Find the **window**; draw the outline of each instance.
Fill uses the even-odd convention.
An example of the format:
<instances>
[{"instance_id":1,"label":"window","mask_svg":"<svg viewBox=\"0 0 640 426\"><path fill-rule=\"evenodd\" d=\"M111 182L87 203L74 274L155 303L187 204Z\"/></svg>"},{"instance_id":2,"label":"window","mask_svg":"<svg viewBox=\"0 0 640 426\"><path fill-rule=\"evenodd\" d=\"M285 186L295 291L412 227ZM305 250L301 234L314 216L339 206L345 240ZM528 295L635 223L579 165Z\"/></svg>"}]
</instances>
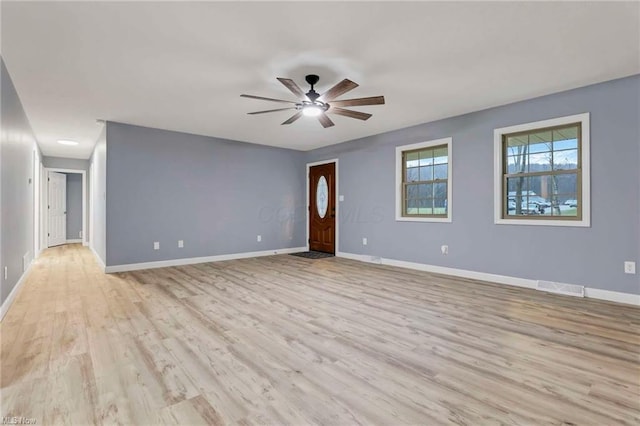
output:
<instances>
[{"instance_id":1,"label":"window","mask_svg":"<svg viewBox=\"0 0 640 426\"><path fill-rule=\"evenodd\" d=\"M573 226L590 226L589 173L589 113L498 129L494 131L495 169L495 222L501 224L550 225Z\"/></svg>"},{"instance_id":2,"label":"window","mask_svg":"<svg viewBox=\"0 0 640 426\"><path fill-rule=\"evenodd\" d=\"M418 221L451 222L451 138L437 140L402 146L396 148L396 221Z\"/></svg>"}]
</instances>

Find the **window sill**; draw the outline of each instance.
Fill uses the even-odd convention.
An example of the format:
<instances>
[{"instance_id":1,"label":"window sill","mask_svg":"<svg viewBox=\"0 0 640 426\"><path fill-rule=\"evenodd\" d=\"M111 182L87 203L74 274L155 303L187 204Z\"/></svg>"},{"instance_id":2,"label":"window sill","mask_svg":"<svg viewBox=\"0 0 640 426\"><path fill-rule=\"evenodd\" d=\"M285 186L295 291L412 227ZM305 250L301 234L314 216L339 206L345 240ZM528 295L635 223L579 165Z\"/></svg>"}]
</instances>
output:
<instances>
[{"instance_id":1,"label":"window sill","mask_svg":"<svg viewBox=\"0 0 640 426\"><path fill-rule=\"evenodd\" d=\"M517 225L534 226L579 227L590 227L590 222L587 220L539 220L514 219L510 219L498 218L494 220L494 224L503 225Z\"/></svg>"},{"instance_id":2,"label":"window sill","mask_svg":"<svg viewBox=\"0 0 640 426\"><path fill-rule=\"evenodd\" d=\"M412 217L396 216L396 221L415 222L424 222L447 223L451 223L452 221L451 217L435 217L431 218L427 217Z\"/></svg>"}]
</instances>

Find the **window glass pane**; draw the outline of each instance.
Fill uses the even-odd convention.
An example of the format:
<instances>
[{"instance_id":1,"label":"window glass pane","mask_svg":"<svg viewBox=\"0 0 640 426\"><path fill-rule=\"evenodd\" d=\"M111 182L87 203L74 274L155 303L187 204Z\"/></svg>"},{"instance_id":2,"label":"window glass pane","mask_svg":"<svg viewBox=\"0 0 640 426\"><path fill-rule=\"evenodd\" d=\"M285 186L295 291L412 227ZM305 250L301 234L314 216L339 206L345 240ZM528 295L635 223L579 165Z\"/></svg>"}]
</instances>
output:
<instances>
[{"instance_id":1,"label":"window glass pane","mask_svg":"<svg viewBox=\"0 0 640 426\"><path fill-rule=\"evenodd\" d=\"M517 151L522 149L522 147L528 145L528 135L524 134L526 135L512 136L508 136L507 139L507 148L510 150L514 149L513 150ZM513 153L509 152L509 156Z\"/></svg>"},{"instance_id":2,"label":"window glass pane","mask_svg":"<svg viewBox=\"0 0 640 426\"><path fill-rule=\"evenodd\" d=\"M577 195L575 194L559 194L558 199L561 201L558 206L559 215L564 216L577 216L578 210L580 207ZM558 215L557 211L555 214Z\"/></svg>"},{"instance_id":3,"label":"window glass pane","mask_svg":"<svg viewBox=\"0 0 640 426\"><path fill-rule=\"evenodd\" d=\"M428 181L433 180L433 166L428 166L424 167L420 167L420 171L419 176L421 181Z\"/></svg>"},{"instance_id":4,"label":"window glass pane","mask_svg":"<svg viewBox=\"0 0 640 426\"><path fill-rule=\"evenodd\" d=\"M526 161L528 157L516 156L510 156L507 158L508 164L508 174L524 173L528 172L528 168L526 167L527 161ZM524 166L523 163L523 158L524 160Z\"/></svg>"},{"instance_id":5,"label":"window glass pane","mask_svg":"<svg viewBox=\"0 0 640 426\"><path fill-rule=\"evenodd\" d=\"M434 164L433 163L433 151L434 150L431 149L422 151L419 152L420 158L420 166L425 166Z\"/></svg>"},{"instance_id":6,"label":"window glass pane","mask_svg":"<svg viewBox=\"0 0 640 426\"><path fill-rule=\"evenodd\" d=\"M529 189L529 183L530 177L523 176L521 177L515 177L507 179L507 185L509 193L509 197L513 197L519 194L521 196L527 196Z\"/></svg>"},{"instance_id":7,"label":"window glass pane","mask_svg":"<svg viewBox=\"0 0 640 426\"><path fill-rule=\"evenodd\" d=\"M443 199L447 197L447 183L434 183L433 186L434 194L432 195L436 198L440 198Z\"/></svg>"},{"instance_id":8,"label":"window glass pane","mask_svg":"<svg viewBox=\"0 0 640 426\"><path fill-rule=\"evenodd\" d=\"M509 155L508 160L509 167L514 171L509 173L528 173L528 157L529 159L527 148L526 146L522 146L517 149L515 149L511 152L515 155Z\"/></svg>"},{"instance_id":9,"label":"window glass pane","mask_svg":"<svg viewBox=\"0 0 640 426\"><path fill-rule=\"evenodd\" d=\"M578 149L572 149L568 150L558 151L554 152L554 170L569 170L576 169L578 165Z\"/></svg>"},{"instance_id":10,"label":"window glass pane","mask_svg":"<svg viewBox=\"0 0 640 426\"><path fill-rule=\"evenodd\" d=\"M529 172L551 171L552 169L551 164L552 156L551 152L541 152L543 153L529 154Z\"/></svg>"},{"instance_id":11,"label":"window glass pane","mask_svg":"<svg viewBox=\"0 0 640 426\"><path fill-rule=\"evenodd\" d=\"M440 147L442 148L438 148L434 149L434 164L446 164L448 161L448 152L447 147Z\"/></svg>"},{"instance_id":12,"label":"window glass pane","mask_svg":"<svg viewBox=\"0 0 640 426\"><path fill-rule=\"evenodd\" d=\"M531 133L529 136L529 153L535 153L549 151L552 149L552 131L547 131Z\"/></svg>"},{"instance_id":13,"label":"window glass pane","mask_svg":"<svg viewBox=\"0 0 640 426\"><path fill-rule=\"evenodd\" d=\"M418 212L418 201L415 199L407 199L405 205L405 214L410 215L419 213Z\"/></svg>"},{"instance_id":14,"label":"window glass pane","mask_svg":"<svg viewBox=\"0 0 640 426\"><path fill-rule=\"evenodd\" d=\"M554 141L553 145L553 149L556 151L568 149L577 149L578 147L578 143L577 139L566 139L564 140Z\"/></svg>"},{"instance_id":15,"label":"window glass pane","mask_svg":"<svg viewBox=\"0 0 640 426\"><path fill-rule=\"evenodd\" d=\"M406 176L405 178L407 182L411 182L419 180L419 170L416 166L412 168L408 168L406 171Z\"/></svg>"},{"instance_id":16,"label":"window glass pane","mask_svg":"<svg viewBox=\"0 0 640 426\"><path fill-rule=\"evenodd\" d=\"M434 166L434 174L435 179L447 179L448 177L448 165L446 164L441 164Z\"/></svg>"},{"instance_id":17,"label":"window glass pane","mask_svg":"<svg viewBox=\"0 0 640 426\"><path fill-rule=\"evenodd\" d=\"M570 194L573 196L566 197L571 199L578 198L572 195L578 193L578 173L569 173L567 174L559 174L555 175L554 182L557 189L557 194Z\"/></svg>"},{"instance_id":18,"label":"window glass pane","mask_svg":"<svg viewBox=\"0 0 640 426\"><path fill-rule=\"evenodd\" d=\"M515 215L516 213L516 204L515 197L506 197L506 199L502 202L506 202L507 210L507 214L510 215Z\"/></svg>"},{"instance_id":19,"label":"window glass pane","mask_svg":"<svg viewBox=\"0 0 640 426\"><path fill-rule=\"evenodd\" d=\"M428 214L433 214L433 200L431 197L430 199L420 200L419 214L427 215Z\"/></svg>"},{"instance_id":20,"label":"window glass pane","mask_svg":"<svg viewBox=\"0 0 640 426\"><path fill-rule=\"evenodd\" d=\"M434 201L434 214L445 215L447 212L447 202L446 198L435 198Z\"/></svg>"},{"instance_id":21,"label":"window glass pane","mask_svg":"<svg viewBox=\"0 0 640 426\"><path fill-rule=\"evenodd\" d=\"M578 130L580 126L576 124L572 126L556 129L553 130L553 141L577 140L578 136ZM573 146L577 148L577 145Z\"/></svg>"},{"instance_id":22,"label":"window glass pane","mask_svg":"<svg viewBox=\"0 0 640 426\"><path fill-rule=\"evenodd\" d=\"M433 184L420 184L419 187L419 193L418 198L424 199L425 198L429 198L433 196Z\"/></svg>"},{"instance_id":23,"label":"window glass pane","mask_svg":"<svg viewBox=\"0 0 640 426\"><path fill-rule=\"evenodd\" d=\"M414 184L412 184L406 186L406 190L405 197L407 199L414 199L418 198L418 185Z\"/></svg>"},{"instance_id":24,"label":"window glass pane","mask_svg":"<svg viewBox=\"0 0 640 426\"><path fill-rule=\"evenodd\" d=\"M405 153L405 163L406 163L405 167L408 168L413 167L417 167L419 164L419 154L420 153L416 152Z\"/></svg>"}]
</instances>

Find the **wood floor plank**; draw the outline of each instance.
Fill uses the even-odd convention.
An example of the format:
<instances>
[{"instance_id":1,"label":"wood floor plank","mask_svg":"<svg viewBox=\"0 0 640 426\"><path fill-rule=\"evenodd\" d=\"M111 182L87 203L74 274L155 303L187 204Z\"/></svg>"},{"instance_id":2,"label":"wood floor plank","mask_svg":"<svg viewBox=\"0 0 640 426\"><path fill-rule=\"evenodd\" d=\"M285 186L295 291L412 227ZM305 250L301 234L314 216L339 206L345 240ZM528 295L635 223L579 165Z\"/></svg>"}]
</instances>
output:
<instances>
[{"instance_id":1,"label":"wood floor plank","mask_svg":"<svg viewBox=\"0 0 640 426\"><path fill-rule=\"evenodd\" d=\"M76 244L47 249L35 263L18 297L0 325L1 415L34 418L41 424L132 424L287 425L515 424L640 425L640 308L587 299L557 296L531 290L337 258L313 260L284 255L105 275L100 271L90 251Z\"/></svg>"}]
</instances>

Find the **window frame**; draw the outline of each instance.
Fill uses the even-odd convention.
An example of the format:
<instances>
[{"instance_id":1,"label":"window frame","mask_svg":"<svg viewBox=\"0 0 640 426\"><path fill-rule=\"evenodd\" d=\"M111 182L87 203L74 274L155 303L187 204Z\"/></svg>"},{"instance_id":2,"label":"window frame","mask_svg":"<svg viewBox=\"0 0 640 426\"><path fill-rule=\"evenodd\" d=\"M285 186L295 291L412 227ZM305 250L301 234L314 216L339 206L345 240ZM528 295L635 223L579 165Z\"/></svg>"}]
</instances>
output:
<instances>
[{"instance_id":1,"label":"window frame","mask_svg":"<svg viewBox=\"0 0 640 426\"><path fill-rule=\"evenodd\" d=\"M586 113L573 115L494 129L494 224L580 227L590 227L590 114ZM580 197L579 209L577 217L567 217L563 219L552 216L536 217L535 219L527 217L508 217L504 214L505 208L504 202L507 198L505 194L505 166L506 156L503 144L504 136L522 133L531 133L564 126L572 124L580 124L580 131L578 168L577 197Z\"/></svg>"},{"instance_id":2,"label":"window frame","mask_svg":"<svg viewBox=\"0 0 640 426\"><path fill-rule=\"evenodd\" d=\"M395 192L396 214L396 221L419 222L440 222L448 223L452 222L452 137L448 137L439 139L399 146L396 147L396 188ZM404 154L407 152L437 147L440 146L447 146L447 211L446 216L436 215L438 216L407 216L403 215L404 194L403 190L404 186L404 174L405 166L403 160Z\"/></svg>"}]
</instances>

